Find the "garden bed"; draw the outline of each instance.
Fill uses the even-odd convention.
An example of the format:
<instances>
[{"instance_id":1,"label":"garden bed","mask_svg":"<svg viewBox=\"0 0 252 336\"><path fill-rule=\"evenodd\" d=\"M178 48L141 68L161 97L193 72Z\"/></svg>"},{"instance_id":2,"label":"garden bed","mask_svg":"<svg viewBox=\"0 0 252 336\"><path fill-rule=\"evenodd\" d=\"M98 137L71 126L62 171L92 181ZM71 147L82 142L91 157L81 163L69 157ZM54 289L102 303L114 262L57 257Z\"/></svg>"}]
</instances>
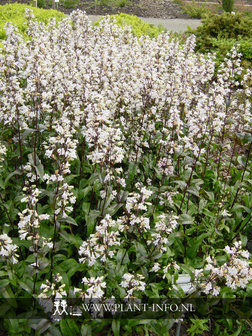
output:
<instances>
[{"instance_id":1,"label":"garden bed","mask_svg":"<svg viewBox=\"0 0 252 336\"><path fill-rule=\"evenodd\" d=\"M122 13L133 14L140 17L169 18L191 18L182 11L179 5L172 1L168 0L135 0L131 1L109 0L108 1L80 0L78 4L74 5L74 1L68 3L72 3L69 8L65 8L69 6L58 3L57 9L67 14L71 13L75 9L79 9L84 11L88 14L95 15L102 15L115 14ZM24 3L27 1L19 0L21 1L9 0L3 0L1 4L16 2ZM47 6L46 0L44 3L44 8L51 8L51 6Z\"/></svg>"},{"instance_id":2,"label":"garden bed","mask_svg":"<svg viewBox=\"0 0 252 336\"><path fill-rule=\"evenodd\" d=\"M242 66L238 47L234 46L217 67L214 55L195 53L195 36L183 36L152 30L153 36L149 36L147 27L139 22L139 31L120 27L108 17L92 27L86 15L78 10L67 16L55 11L25 10L24 6L16 5L1 13L2 17L8 16L18 23L18 28L6 24L6 34L2 33L0 60L0 283L0 334L4 329L9 335L82 336L113 336L235 335L250 336L251 326L252 275L250 254L252 203L251 71ZM211 18L222 26L225 19L226 34L232 34L237 25L247 37L251 32L250 22L233 14ZM209 27L216 28L211 19L202 29L202 35L209 33ZM15 16L17 10L26 12L26 19ZM57 21L48 19L57 14Z\"/></svg>"}]
</instances>

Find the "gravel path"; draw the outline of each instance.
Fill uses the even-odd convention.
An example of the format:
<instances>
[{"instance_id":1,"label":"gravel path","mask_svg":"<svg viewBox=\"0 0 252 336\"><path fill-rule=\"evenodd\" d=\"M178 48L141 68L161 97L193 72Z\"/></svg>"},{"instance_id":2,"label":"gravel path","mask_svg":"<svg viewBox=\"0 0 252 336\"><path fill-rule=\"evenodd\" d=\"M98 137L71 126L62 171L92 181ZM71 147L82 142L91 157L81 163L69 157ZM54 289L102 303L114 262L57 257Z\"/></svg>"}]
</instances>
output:
<instances>
[{"instance_id":1,"label":"gravel path","mask_svg":"<svg viewBox=\"0 0 252 336\"><path fill-rule=\"evenodd\" d=\"M200 20L192 19L170 19L150 18L140 17L143 21L156 25L156 26L161 25L168 30L171 30L175 32L182 32L186 31L188 26L193 29L199 27L197 26L201 25L201 21ZM89 15L89 17L92 22L93 23L98 20L101 16L95 15Z\"/></svg>"}]
</instances>

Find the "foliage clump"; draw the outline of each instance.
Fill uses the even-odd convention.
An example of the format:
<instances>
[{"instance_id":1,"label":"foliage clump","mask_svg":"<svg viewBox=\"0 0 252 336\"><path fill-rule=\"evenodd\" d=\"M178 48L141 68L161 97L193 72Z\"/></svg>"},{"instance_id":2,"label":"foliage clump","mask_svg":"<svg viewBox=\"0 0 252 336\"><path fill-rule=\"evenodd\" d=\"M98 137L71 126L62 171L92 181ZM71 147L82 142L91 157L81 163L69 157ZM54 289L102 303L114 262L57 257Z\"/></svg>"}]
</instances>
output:
<instances>
[{"instance_id":1,"label":"foliage clump","mask_svg":"<svg viewBox=\"0 0 252 336\"><path fill-rule=\"evenodd\" d=\"M79 4L79 0L63 0L62 5L66 8L74 8Z\"/></svg>"},{"instance_id":2,"label":"foliage clump","mask_svg":"<svg viewBox=\"0 0 252 336\"><path fill-rule=\"evenodd\" d=\"M233 10L234 4L234 0L222 0L222 7L225 12L227 12L231 13Z\"/></svg>"},{"instance_id":3,"label":"foliage clump","mask_svg":"<svg viewBox=\"0 0 252 336\"><path fill-rule=\"evenodd\" d=\"M184 11L186 13L193 18L199 19L203 18L211 13L210 9L204 4L197 4L195 0L193 0L192 3L184 3L182 8Z\"/></svg>"},{"instance_id":4,"label":"foliage clump","mask_svg":"<svg viewBox=\"0 0 252 336\"><path fill-rule=\"evenodd\" d=\"M203 20L203 24L193 31L190 32L196 35L196 50L202 53L206 53L215 51L217 54L217 60L219 64L225 57L235 44L239 44L238 51L242 53L243 60L250 62L252 61L252 19L239 13L224 13L220 15L215 14L206 16Z\"/></svg>"}]
</instances>

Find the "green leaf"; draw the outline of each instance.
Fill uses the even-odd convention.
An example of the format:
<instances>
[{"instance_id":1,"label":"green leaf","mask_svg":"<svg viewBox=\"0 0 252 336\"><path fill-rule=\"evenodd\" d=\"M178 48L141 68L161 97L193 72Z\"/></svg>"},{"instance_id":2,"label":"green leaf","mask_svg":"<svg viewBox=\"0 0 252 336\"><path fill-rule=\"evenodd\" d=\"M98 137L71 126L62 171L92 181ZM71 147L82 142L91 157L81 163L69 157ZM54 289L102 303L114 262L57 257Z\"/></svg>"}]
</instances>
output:
<instances>
[{"instance_id":1,"label":"green leaf","mask_svg":"<svg viewBox=\"0 0 252 336\"><path fill-rule=\"evenodd\" d=\"M60 322L60 329L63 335L64 336L75 336L76 334L72 332L72 331L68 325L67 321L66 319L62 319Z\"/></svg>"},{"instance_id":2,"label":"green leaf","mask_svg":"<svg viewBox=\"0 0 252 336\"><path fill-rule=\"evenodd\" d=\"M175 180L174 183L175 183L183 190L186 188L187 184L185 181L181 180Z\"/></svg>"},{"instance_id":3,"label":"green leaf","mask_svg":"<svg viewBox=\"0 0 252 336\"><path fill-rule=\"evenodd\" d=\"M109 214L111 217L115 214L116 214L119 209L124 205L122 204L114 204L111 206L107 209L106 208L105 214Z\"/></svg>"},{"instance_id":4,"label":"green leaf","mask_svg":"<svg viewBox=\"0 0 252 336\"><path fill-rule=\"evenodd\" d=\"M136 174L137 168L137 164L134 162L130 162L129 165L129 169L128 174L129 180L132 182L133 181Z\"/></svg>"},{"instance_id":5,"label":"green leaf","mask_svg":"<svg viewBox=\"0 0 252 336\"><path fill-rule=\"evenodd\" d=\"M26 292L31 293L32 291L32 287L30 287L27 283L20 281L19 282L20 287L26 291Z\"/></svg>"},{"instance_id":6,"label":"green leaf","mask_svg":"<svg viewBox=\"0 0 252 336\"><path fill-rule=\"evenodd\" d=\"M189 265L182 264L184 265L180 265L181 269L182 270L186 273L190 275L191 279L195 278L194 277L194 270L193 268L188 266Z\"/></svg>"},{"instance_id":7,"label":"green leaf","mask_svg":"<svg viewBox=\"0 0 252 336\"><path fill-rule=\"evenodd\" d=\"M13 333L18 334L19 332L19 321L16 319L9 319L9 321L11 325L11 333Z\"/></svg>"},{"instance_id":8,"label":"green leaf","mask_svg":"<svg viewBox=\"0 0 252 336\"><path fill-rule=\"evenodd\" d=\"M0 306L0 318L5 318L6 316L7 311L11 309L11 305L7 302L6 302L1 305Z\"/></svg>"},{"instance_id":9,"label":"green leaf","mask_svg":"<svg viewBox=\"0 0 252 336\"><path fill-rule=\"evenodd\" d=\"M203 212L202 211L206 206L208 202L206 201L208 200L206 200L202 198L201 197L199 204L199 213Z\"/></svg>"},{"instance_id":10,"label":"green leaf","mask_svg":"<svg viewBox=\"0 0 252 336\"><path fill-rule=\"evenodd\" d=\"M92 329L90 325L88 325L82 324L81 329L81 336L92 336Z\"/></svg>"},{"instance_id":11,"label":"green leaf","mask_svg":"<svg viewBox=\"0 0 252 336\"><path fill-rule=\"evenodd\" d=\"M80 331L75 321L73 319L71 320L67 320L68 324L69 327L74 334L75 335L79 335Z\"/></svg>"},{"instance_id":12,"label":"green leaf","mask_svg":"<svg viewBox=\"0 0 252 336\"><path fill-rule=\"evenodd\" d=\"M143 244L139 243L140 242L135 242L135 248L137 256L137 258L140 258L142 256L147 256L147 252Z\"/></svg>"},{"instance_id":13,"label":"green leaf","mask_svg":"<svg viewBox=\"0 0 252 336\"><path fill-rule=\"evenodd\" d=\"M96 221L96 220L99 216L100 215L100 211L98 210L91 210L88 216L86 214L87 231L87 236L89 236L93 231Z\"/></svg>"},{"instance_id":14,"label":"green leaf","mask_svg":"<svg viewBox=\"0 0 252 336\"><path fill-rule=\"evenodd\" d=\"M199 197L199 191L195 188L190 188L186 191L188 192L198 197Z\"/></svg>"},{"instance_id":15,"label":"green leaf","mask_svg":"<svg viewBox=\"0 0 252 336\"><path fill-rule=\"evenodd\" d=\"M59 234L68 242L73 244L78 247L80 247L82 243L82 239L79 236L70 234L62 230Z\"/></svg>"},{"instance_id":16,"label":"green leaf","mask_svg":"<svg viewBox=\"0 0 252 336\"><path fill-rule=\"evenodd\" d=\"M238 156L237 160L239 164L243 167L245 166L246 162L246 157L244 156Z\"/></svg>"},{"instance_id":17,"label":"green leaf","mask_svg":"<svg viewBox=\"0 0 252 336\"><path fill-rule=\"evenodd\" d=\"M209 192L205 191L205 193L206 193L208 197L211 202L214 202L214 193L213 192Z\"/></svg>"},{"instance_id":18,"label":"green leaf","mask_svg":"<svg viewBox=\"0 0 252 336\"><path fill-rule=\"evenodd\" d=\"M250 209L247 207L241 204L239 204L235 203L233 207L233 211L235 212L240 209L244 209L247 213L251 213L251 209Z\"/></svg>"},{"instance_id":19,"label":"green leaf","mask_svg":"<svg viewBox=\"0 0 252 336\"><path fill-rule=\"evenodd\" d=\"M15 175L21 175L21 171L18 169L8 175L4 182L4 188L5 188L9 180Z\"/></svg>"},{"instance_id":20,"label":"green leaf","mask_svg":"<svg viewBox=\"0 0 252 336\"><path fill-rule=\"evenodd\" d=\"M159 291L163 289L163 285L159 283L151 283L149 284L152 290L153 295L151 296L154 298L159 298Z\"/></svg>"},{"instance_id":21,"label":"green leaf","mask_svg":"<svg viewBox=\"0 0 252 336\"><path fill-rule=\"evenodd\" d=\"M28 128L24 130L25 131L21 133L21 139L24 140L26 139L28 135L29 135L35 131L35 129Z\"/></svg>"},{"instance_id":22,"label":"green leaf","mask_svg":"<svg viewBox=\"0 0 252 336\"><path fill-rule=\"evenodd\" d=\"M0 277L7 276L7 272L5 271L0 271Z\"/></svg>"},{"instance_id":23,"label":"green leaf","mask_svg":"<svg viewBox=\"0 0 252 336\"><path fill-rule=\"evenodd\" d=\"M30 163L35 169L38 175L43 182L44 171L44 168L38 156L36 155L38 154L35 154L35 158L33 153L29 153L31 154L28 154L28 159Z\"/></svg>"},{"instance_id":24,"label":"green leaf","mask_svg":"<svg viewBox=\"0 0 252 336\"><path fill-rule=\"evenodd\" d=\"M48 331L54 336L62 336L62 335L58 329L53 325L51 325Z\"/></svg>"},{"instance_id":25,"label":"green leaf","mask_svg":"<svg viewBox=\"0 0 252 336\"><path fill-rule=\"evenodd\" d=\"M189 215L187 214L184 214L180 215L179 219L179 223L183 225L192 224L194 223L194 219Z\"/></svg>"},{"instance_id":26,"label":"green leaf","mask_svg":"<svg viewBox=\"0 0 252 336\"><path fill-rule=\"evenodd\" d=\"M90 202L83 202L82 205L82 211L86 214L88 214L90 209Z\"/></svg>"},{"instance_id":27,"label":"green leaf","mask_svg":"<svg viewBox=\"0 0 252 336\"><path fill-rule=\"evenodd\" d=\"M9 285L6 287L1 289L1 293L4 298L6 298L9 303L12 307L17 308L17 303L15 299L15 296L11 289Z\"/></svg>"},{"instance_id":28,"label":"green leaf","mask_svg":"<svg viewBox=\"0 0 252 336\"><path fill-rule=\"evenodd\" d=\"M78 264L77 261L75 259L71 258L69 259L64 260L61 264L60 262L60 265L61 269L65 271L66 272L72 268L73 267L79 266L79 262Z\"/></svg>"},{"instance_id":29,"label":"green leaf","mask_svg":"<svg viewBox=\"0 0 252 336\"><path fill-rule=\"evenodd\" d=\"M50 327L51 323L50 321L46 319L42 319L42 321L41 319L37 325L37 328L34 330L37 330L40 336L42 334Z\"/></svg>"},{"instance_id":30,"label":"green leaf","mask_svg":"<svg viewBox=\"0 0 252 336\"><path fill-rule=\"evenodd\" d=\"M120 250L119 250L116 256L116 260L121 264L122 262L122 265L127 264L130 260L128 255L128 251L125 250L127 249L122 249Z\"/></svg>"},{"instance_id":31,"label":"green leaf","mask_svg":"<svg viewBox=\"0 0 252 336\"><path fill-rule=\"evenodd\" d=\"M112 329L114 336L120 336L120 320L113 320L112 323Z\"/></svg>"},{"instance_id":32,"label":"green leaf","mask_svg":"<svg viewBox=\"0 0 252 336\"><path fill-rule=\"evenodd\" d=\"M88 193L92 190L92 188L90 185L88 186L82 190L80 191L82 198L85 198Z\"/></svg>"},{"instance_id":33,"label":"green leaf","mask_svg":"<svg viewBox=\"0 0 252 336\"><path fill-rule=\"evenodd\" d=\"M2 279L4 280L0 280L0 289L4 288L10 283L9 279Z\"/></svg>"},{"instance_id":34,"label":"green leaf","mask_svg":"<svg viewBox=\"0 0 252 336\"><path fill-rule=\"evenodd\" d=\"M58 218L58 222L62 222L65 223L65 222L69 224L71 224L75 226L79 226L78 225L76 222L72 217L68 216L66 218L60 217L62 218Z\"/></svg>"}]
</instances>

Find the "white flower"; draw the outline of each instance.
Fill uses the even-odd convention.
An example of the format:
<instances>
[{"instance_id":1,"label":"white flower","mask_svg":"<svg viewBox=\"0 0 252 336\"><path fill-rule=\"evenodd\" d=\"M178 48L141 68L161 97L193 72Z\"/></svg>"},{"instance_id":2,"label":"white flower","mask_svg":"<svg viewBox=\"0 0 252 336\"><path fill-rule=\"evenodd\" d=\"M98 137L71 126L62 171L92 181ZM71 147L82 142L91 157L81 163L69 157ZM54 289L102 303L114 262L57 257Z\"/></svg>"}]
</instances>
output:
<instances>
[{"instance_id":1,"label":"white flower","mask_svg":"<svg viewBox=\"0 0 252 336\"><path fill-rule=\"evenodd\" d=\"M151 270L149 271L158 272L156 271L160 270L160 264L158 263L154 263L154 264Z\"/></svg>"},{"instance_id":2,"label":"white flower","mask_svg":"<svg viewBox=\"0 0 252 336\"><path fill-rule=\"evenodd\" d=\"M219 295L220 291L220 287L216 287L218 286L214 287L211 293L214 297L215 296Z\"/></svg>"},{"instance_id":3,"label":"white flower","mask_svg":"<svg viewBox=\"0 0 252 336\"><path fill-rule=\"evenodd\" d=\"M129 273L125 273L123 276L123 281L120 283L121 287L125 288L127 292L126 298L131 298L133 294L134 291L145 291L145 286L146 286L145 282L141 281L142 278L143 280L143 276L139 274L134 275Z\"/></svg>"},{"instance_id":4,"label":"white flower","mask_svg":"<svg viewBox=\"0 0 252 336\"><path fill-rule=\"evenodd\" d=\"M244 258L249 259L249 252L247 251L242 250L242 252L241 250L239 254Z\"/></svg>"},{"instance_id":5,"label":"white flower","mask_svg":"<svg viewBox=\"0 0 252 336\"><path fill-rule=\"evenodd\" d=\"M102 290L106 288L106 283L104 280L103 282L104 278L102 275L102 277L98 277L96 278L92 277L89 279L88 280L85 276L82 280L82 283L86 284L88 288L84 292L86 298L93 298L97 299L103 297L104 295L104 291Z\"/></svg>"},{"instance_id":6,"label":"white flower","mask_svg":"<svg viewBox=\"0 0 252 336\"><path fill-rule=\"evenodd\" d=\"M224 209L221 214L222 214L223 217L229 217L232 215L225 209Z\"/></svg>"}]
</instances>

